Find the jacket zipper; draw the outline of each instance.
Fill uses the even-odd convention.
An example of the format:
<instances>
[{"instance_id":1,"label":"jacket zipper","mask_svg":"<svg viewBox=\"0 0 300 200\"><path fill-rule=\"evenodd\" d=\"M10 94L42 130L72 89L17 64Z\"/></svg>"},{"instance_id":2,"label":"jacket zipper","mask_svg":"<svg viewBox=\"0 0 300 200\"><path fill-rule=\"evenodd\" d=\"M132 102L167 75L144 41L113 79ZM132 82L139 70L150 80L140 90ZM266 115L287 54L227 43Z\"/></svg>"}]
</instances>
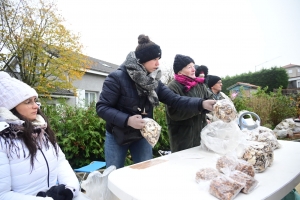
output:
<instances>
[{"instance_id":1,"label":"jacket zipper","mask_svg":"<svg viewBox=\"0 0 300 200\"><path fill-rule=\"evenodd\" d=\"M50 186L49 180L50 182L49 178L50 179L49 177L50 175L49 166L47 160L43 152L40 148L41 147L37 148L40 150L46 162L48 174L47 179L48 185L48 189Z\"/></svg>"}]
</instances>

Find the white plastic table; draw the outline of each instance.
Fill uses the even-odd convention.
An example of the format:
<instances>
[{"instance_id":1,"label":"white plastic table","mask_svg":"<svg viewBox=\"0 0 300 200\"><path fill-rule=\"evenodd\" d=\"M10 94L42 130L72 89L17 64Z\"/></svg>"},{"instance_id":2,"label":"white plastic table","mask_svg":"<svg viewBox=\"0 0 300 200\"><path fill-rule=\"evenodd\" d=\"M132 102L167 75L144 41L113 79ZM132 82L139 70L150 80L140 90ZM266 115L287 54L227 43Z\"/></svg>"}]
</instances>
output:
<instances>
[{"instance_id":1,"label":"white plastic table","mask_svg":"<svg viewBox=\"0 0 300 200\"><path fill-rule=\"evenodd\" d=\"M189 149L133 165L116 170L111 173L108 178L108 187L119 199L124 200L197 200L201 199L208 200L216 200L217 198L208 193L208 188L202 186L196 183L195 178L196 173L200 168L207 167L215 167L216 161L220 155L202 150L199 146ZM272 166L268 167L263 173L256 173L255 178L259 183L257 187L249 194L239 193L235 199L256 200L264 199L273 200L281 199L300 183L300 142L286 141L279 141L282 147L274 151L274 160Z\"/></svg>"}]
</instances>

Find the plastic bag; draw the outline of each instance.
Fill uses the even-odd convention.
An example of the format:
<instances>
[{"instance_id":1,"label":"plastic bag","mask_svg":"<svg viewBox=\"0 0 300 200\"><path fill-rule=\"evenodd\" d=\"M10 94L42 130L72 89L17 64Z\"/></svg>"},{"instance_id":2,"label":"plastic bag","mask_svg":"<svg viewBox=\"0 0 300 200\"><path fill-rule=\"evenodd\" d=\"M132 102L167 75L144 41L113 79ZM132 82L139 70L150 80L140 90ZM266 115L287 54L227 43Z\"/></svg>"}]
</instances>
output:
<instances>
[{"instance_id":1,"label":"plastic bag","mask_svg":"<svg viewBox=\"0 0 300 200\"><path fill-rule=\"evenodd\" d=\"M273 150L269 144L264 142L248 141L248 145L245 150L244 154L242 157L242 159L253 165L255 172L262 172L266 170L273 162L274 156Z\"/></svg>"},{"instance_id":2,"label":"plastic bag","mask_svg":"<svg viewBox=\"0 0 300 200\"><path fill-rule=\"evenodd\" d=\"M249 193L257 186L258 182L257 180L250 176L240 171L236 170L234 171L232 171L229 175L229 177L238 182L245 185L242 190L242 192L247 194Z\"/></svg>"},{"instance_id":3,"label":"plastic bag","mask_svg":"<svg viewBox=\"0 0 300 200\"><path fill-rule=\"evenodd\" d=\"M200 147L205 150L210 150L212 151L223 155L233 151L242 143L243 143L244 137L245 134L242 133L239 127L235 121L232 121L228 123L219 120L211 123L204 127L201 132L201 143Z\"/></svg>"},{"instance_id":4,"label":"plastic bag","mask_svg":"<svg viewBox=\"0 0 300 200\"><path fill-rule=\"evenodd\" d=\"M147 140L149 144L153 147L155 146L159 139L161 130L161 127L157 122L150 118L143 118L146 122L145 126L141 129L141 133L143 137Z\"/></svg>"},{"instance_id":5,"label":"plastic bag","mask_svg":"<svg viewBox=\"0 0 300 200\"><path fill-rule=\"evenodd\" d=\"M248 135L248 140L261 142L265 142L269 144L273 150L277 149L281 147L280 143L279 143L275 134L272 130L266 127L260 126L255 129L251 130L244 129L241 131Z\"/></svg>"},{"instance_id":6,"label":"plastic bag","mask_svg":"<svg viewBox=\"0 0 300 200\"><path fill-rule=\"evenodd\" d=\"M229 170L227 171L231 171L235 170L235 169L238 164L238 159L235 157L231 155L224 155L220 157L219 157L216 163L216 168L219 172L223 172Z\"/></svg>"},{"instance_id":7,"label":"plastic bag","mask_svg":"<svg viewBox=\"0 0 300 200\"><path fill-rule=\"evenodd\" d=\"M252 177L256 176L255 175L255 170L253 166L253 165L242 159L237 158L235 155L224 155L220 157L219 157L216 163L216 169L220 172L224 173L224 174L228 173L227 174L231 171L233 171L237 170L242 172Z\"/></svg>"},{"instance_id":8,"label":"plastic bag","mask_svg":"<svg viewBox=\"0 0 300 200\"><path fill-rule=\"evenodd\" d=\"M201 180L203 181L207 181L212 180L212 179L217 177L219 174L219 173L216 169L209 167L205 168L203 168L199 169L196 173L196 177L195 179L198 184Z\"/></svg>"},{"instance_id":9,"label":"plastic bag","mask_svg":"<svg viewBox=\"0 0 300 200\"><path fill-rule=\"evenodd\" d=\"M109 190L107 186L108 182L108 176L112 171L116 170L116 167L112 165L104 170L103 175L102 173L98 171L94 171L89 174L86 180L82 181L81 187L87 192L84 194L92 200L113 200L116 198L114 194Z\"/></svg>"},{"instance_id":10,"label":"plastic bag","mask_svg":"<svg viewBox=\"0 0 300 200\"><path fill-rule=\"evenodd\" d=\"M256 176L255 175L255 170L253 166L254 165L252 165L246 161L241 159L238 159L238 163L235 168L235 170L241 171L242 172L252 177Z\"/></svg>"},{"instance_id":11,"label":"plastic bag","mask_svg":"<svg viewBox=\"0 0 300 200\"><path fill-rule=\"evenodd\" d=\"M221 99L223 100L218 100L214 106L213 107L213 116L218 118L220 120L227 123L233 121L237 118L237 112L234 105L230 100L226 99Z\"/></svg>"},{"instance_id":12,"label":"plastic bag","mask_svg":"<svg viewBox=\"0 0 300 200\"><path fill-rule=\"evenodd\" d=\"M209 189L209 193L221 200L230 200L234 199L239 192L245 187L245 184L238 182L224 175L221 175L211 181Z\"/></svg>"}]
</instances>

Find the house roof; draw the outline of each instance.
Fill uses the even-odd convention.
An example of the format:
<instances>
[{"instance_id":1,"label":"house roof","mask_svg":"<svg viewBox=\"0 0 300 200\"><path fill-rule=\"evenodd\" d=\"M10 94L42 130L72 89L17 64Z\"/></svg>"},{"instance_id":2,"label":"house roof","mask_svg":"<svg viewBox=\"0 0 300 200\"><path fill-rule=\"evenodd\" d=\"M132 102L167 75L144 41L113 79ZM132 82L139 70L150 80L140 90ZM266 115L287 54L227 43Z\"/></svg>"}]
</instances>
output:
<instances>
[{"instance_id":1,"label":"house roof","mask_svg":"<svg viewBox=\"0 0 300 200\"><path fill-rule=\"evenodd\" d=\"M91 57L87 56L92 62L92 65L90 69L88 70L98 71L96 72L101 72L109 74L111 72L116 70L119 66L108 62ZM59 95L70 96L74 96L74 93L68 90L62 89L57 89L56 91L51 94L54 95Z\"/></svg>"},{"instance_id":2,"label":"house roof","mask_svg":"<svg viewBox=\"0 0 300 200\"><path fill-rule=\"evenodd\" d=\"M63 89L56 89L56 91L51 93L53 95L59 95L70 96L74 96L74 93L69 90Z\"/></svg>"},{"instance_id":3,"label":"house roof","mask_svg":"<svg viewBox=\"0 0 300 200\"><path fill-rule=\"evenodd\" d=\"M296 67L300 67L300 65L291 64L287 64L289 65L281 66L286 69L289 68Z\"/></svg>"},{"instance_id":4,"label":"house roof","mask_svg":"<svg viewBox=\"0 0 300 200\"><path fill-rule=\"evenodd\" d=\"M235 84L230 86L230 87L227 88L227 90L231 90L233 88L237 86L245 86L249 88L257 89L259 86L254 85L249 83L238 82L236 83Z\"/></svg>"},{"instance_id":5,"label":"house roof","mask_svg":"<svg viewBox=\"0 0 300 200\"><path fill-rule=\"evenodd\" d=\"M95 71L109 73L116 70L119 66L119 65L114 64L101 60L91 57L88 56L88 57L93 63L90 69L90 70L94 70Z\"/></svg>"}]
</instances>

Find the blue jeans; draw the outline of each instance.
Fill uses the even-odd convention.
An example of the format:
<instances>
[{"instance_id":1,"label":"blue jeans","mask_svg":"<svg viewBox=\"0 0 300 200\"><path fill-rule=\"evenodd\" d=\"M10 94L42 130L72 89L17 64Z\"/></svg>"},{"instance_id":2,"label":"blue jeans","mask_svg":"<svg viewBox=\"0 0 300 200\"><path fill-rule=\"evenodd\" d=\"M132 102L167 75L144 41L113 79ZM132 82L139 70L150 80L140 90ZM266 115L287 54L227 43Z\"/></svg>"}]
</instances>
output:
<instances>
[{"instance_id":1,"label":"blue jeans","mask_svg":"<svg viewBox=\"0 0 300 200\"><path fill-rule=\"evenodd\" d=\"M153 158L152 146L148 143L146 139L143 138L139 140L128 145L118 145L115 140L113 135L106 131L105 146L105 157L106 167L113 165L117 167L115 168L119 168L124 167L126 155L129 149L133 160L134 163L137 163L148 160Z\"/></svg>"}]
</instances>

